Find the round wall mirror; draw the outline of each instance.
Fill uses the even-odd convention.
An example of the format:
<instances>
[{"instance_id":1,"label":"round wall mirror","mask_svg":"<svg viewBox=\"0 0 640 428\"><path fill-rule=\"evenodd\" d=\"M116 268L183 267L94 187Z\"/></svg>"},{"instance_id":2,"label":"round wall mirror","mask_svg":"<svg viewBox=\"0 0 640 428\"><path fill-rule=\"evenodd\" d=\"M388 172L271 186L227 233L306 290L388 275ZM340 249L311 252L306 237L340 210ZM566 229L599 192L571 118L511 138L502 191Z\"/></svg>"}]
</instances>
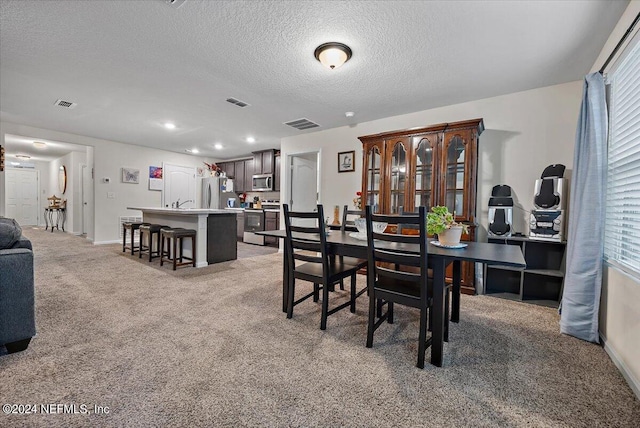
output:
<instances>
[{"instance_id":1,"label":"round wall mirror","mask_svg":"<svg viewBox=\"0 0 640 428\"><path fill-rule=\"evenodd\" d=\"M61 194L64 194L66 190L67 182L67 175L66 168L63 164L59 169L58 183Z\"/></svg>"}]
</instances>

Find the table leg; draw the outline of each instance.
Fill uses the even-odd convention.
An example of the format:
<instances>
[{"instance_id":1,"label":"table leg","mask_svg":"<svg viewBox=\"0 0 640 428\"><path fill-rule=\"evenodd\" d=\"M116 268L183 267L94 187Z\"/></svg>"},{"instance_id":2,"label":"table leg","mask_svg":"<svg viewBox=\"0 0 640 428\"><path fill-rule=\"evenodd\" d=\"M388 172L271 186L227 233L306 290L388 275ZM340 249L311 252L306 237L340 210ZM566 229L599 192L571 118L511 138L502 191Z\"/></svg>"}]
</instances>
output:
<instances>
[{"instance_id":1,"label":"table leg","mask_svg":"<svg viewBox=\"0 0 640 428\"><path fill-rule=\"evenodd\" d=\"M45 229L45 231L48 230L49 225L48 216L48 211L45 207L44 211Z\"/></svg>"},{"instance_id":2,"label":"table leg","mask_svg":"<svg viewBox=\"0 0 640 428\"><path fill-rule=\"evenodd\" d=\"M441 368L442 365L445 318L445 272L445 259L440 257L434 259L433 305L432 310L433 316L431 354L431 364Z\"/></svg>"},{"instance_id":3,"label":"table leg","mask_svg":"<svg viewBox=\"0 0 640 428\"><path fill-rule=\"evenodd\" d=\"M459 323L460 303L460 294L461 272L461 260L454 260L453 265L453 272L452 295L451 322Z\"/></svg>"},{"instance_id":4,"label":"table leg","mask_svg":"<svg viewBox=\"0 0 640 428\"><path fill-rule=\"evenodd\" d=\"M53 233L54 228L53 215L53 210L52 208L49 212L49 221L51 225L51 232Z\"/></svg>"},{"instance_id":5,"label":"table leg","mask_svg":"<svg viewBox=\"0 0 640 428\"><path fill-rule=\"evenodd\" d=\"M62 210L62 224L61 224L63 232L65 231L65 227L66 217L66 208Z\"/></svg>"}]
</instances>

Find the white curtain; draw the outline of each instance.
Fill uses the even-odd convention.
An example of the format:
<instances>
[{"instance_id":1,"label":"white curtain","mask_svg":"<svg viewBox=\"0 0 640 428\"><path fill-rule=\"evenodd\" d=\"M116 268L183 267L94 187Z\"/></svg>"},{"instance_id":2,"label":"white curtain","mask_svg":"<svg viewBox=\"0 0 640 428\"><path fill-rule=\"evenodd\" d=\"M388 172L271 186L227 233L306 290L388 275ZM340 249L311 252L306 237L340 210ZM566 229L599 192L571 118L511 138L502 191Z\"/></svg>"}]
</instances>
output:
<instances>
[{"instance_id":1,"label":"white curtain","mask_svg":"<svg viewBox=\"0 0 640 428\"><path fill-rule=\"evenodd\" d=\"M605 208L606 196L607 116L604 77L599 73L593 73L585 77L581 110L577 128L571 188L569 225L567 248L566 271L561 307L561 332L592 342L599 342L598 327L599 305L601 290Z\"/></svg>"}]
</instances>

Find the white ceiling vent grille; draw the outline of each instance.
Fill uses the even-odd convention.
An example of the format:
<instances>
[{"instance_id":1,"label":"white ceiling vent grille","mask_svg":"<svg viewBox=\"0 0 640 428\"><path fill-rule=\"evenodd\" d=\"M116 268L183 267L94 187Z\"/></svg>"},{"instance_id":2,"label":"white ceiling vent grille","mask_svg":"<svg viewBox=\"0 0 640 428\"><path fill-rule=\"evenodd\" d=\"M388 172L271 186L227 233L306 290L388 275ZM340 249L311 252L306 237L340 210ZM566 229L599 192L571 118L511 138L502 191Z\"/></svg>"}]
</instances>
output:
<instances>
[{"instance_id":1,"label":"white ceiling vent grille","mask_svg":"<svg viewBox=\"0 0 640 428\"><path fill-rule=\"evenodd\" d=\"M251 105L247 103L234 98L227 98L226 101L233 104L238 106L239 107L246 107Z\"/></svg>"},{"instance_id":2,"label":"white ceiling vent grille","mask_svg":"<svg viewBox=\"0 0 640 428\"><path fill-rule=\"evenodd\" d=\"M165 2L169 5L174 8L178 8L182 6L186 1L187 0L165 0Z\"/></svg>"},{"instance_id":3,"label":"white ceiling vent grille","mask_svg":"<svg viewBox=\"0 0 640 428\"><path fill-rule=\"evenodd\" d=\"M317 127L321 126L305 118L301 118L301 119L294 120L289 122L285 122L284 124L290 126L299 130L304 130Z\"/></svg>"},{"instance_id":4,"label":"white ceiling vent grille","mask_svg":"<svg viewBox=\"0 0 640 428\"><path fill-rule=\"evenodd\" d=\"M76 107L78 103L74 103L72 102L59 99L55 102L56 107L57 106L59 106L65 108L72 109Z\"/></svg>"}]
</instances>

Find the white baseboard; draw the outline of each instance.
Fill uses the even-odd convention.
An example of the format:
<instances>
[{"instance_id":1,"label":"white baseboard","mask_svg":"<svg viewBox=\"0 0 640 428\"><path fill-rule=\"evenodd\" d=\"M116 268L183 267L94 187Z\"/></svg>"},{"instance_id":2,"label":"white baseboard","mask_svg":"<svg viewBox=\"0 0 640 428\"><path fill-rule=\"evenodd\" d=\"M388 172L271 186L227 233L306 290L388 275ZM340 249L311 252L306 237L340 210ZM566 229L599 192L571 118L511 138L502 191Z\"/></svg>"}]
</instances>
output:
<instances>
[{"instance_id":1,"label":"white baseboard","mask_svg":"<svg viewBox=\"0 0 640 428\"><path fill-rule=\"evenodd\" d=\"M614 348L608 345L605 337L600 333L600 338L605 350L611 359L623 376L638 399L640 399L640 382L633 374L628 368L624 362L622 361Z\"/></svg>"},{"instance_id":2,"label":"white baseboard","mask_svg":"<svg viewBox=\"0 0 640 428\"><path fill-rule=\"evenodd\" d=\"M99 245L116 244L122 244L122 240L120 239L116 240L104 241L94 241L93 244L95 245Z\"/></svg>"}]
</instances>

